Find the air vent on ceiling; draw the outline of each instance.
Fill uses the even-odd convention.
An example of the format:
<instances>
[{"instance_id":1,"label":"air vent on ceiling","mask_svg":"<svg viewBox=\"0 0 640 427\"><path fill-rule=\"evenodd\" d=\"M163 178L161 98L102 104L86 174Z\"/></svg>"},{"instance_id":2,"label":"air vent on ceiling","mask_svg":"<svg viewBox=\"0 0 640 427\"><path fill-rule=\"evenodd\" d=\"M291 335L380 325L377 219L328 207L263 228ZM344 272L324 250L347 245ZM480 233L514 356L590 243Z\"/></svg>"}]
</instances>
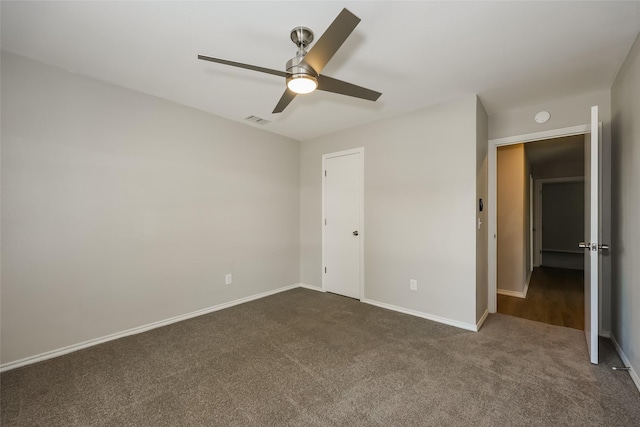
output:
<instances>
[{"instance_id":1,"label":"air vent on ceiling","mask_svg":"<svg viewBox=\"0 0 640 427\"><path fill-rule=\"evenodd\" d=\"M264 125L269 123L271 122L267 120L253 115L250 116L246 117L245 116L245 120L262 125Z\"/></svg>"}]
</instances>

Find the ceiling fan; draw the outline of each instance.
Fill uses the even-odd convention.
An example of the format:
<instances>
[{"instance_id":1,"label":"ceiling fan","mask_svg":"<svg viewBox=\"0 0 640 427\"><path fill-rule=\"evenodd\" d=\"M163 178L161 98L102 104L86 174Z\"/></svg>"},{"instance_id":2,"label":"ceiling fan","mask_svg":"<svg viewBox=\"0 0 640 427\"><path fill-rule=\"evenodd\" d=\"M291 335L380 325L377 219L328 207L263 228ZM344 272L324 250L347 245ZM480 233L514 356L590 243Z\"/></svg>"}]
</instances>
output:
<instances>
[{"instance_id":1,"label":"ceiling fan","mask_svg":"<svg viewBox=\"0 0 640 427\"><path fill-rule=\"evenodd\" d=\"M326 65L334 55L361 20L345 8L343 9L325 32L308 52L304 49L314 40L314 34L310 29L302 26L294 28L291 32L291 39L298 48L297 55L286 63L286 71L282 71L226 60L202 55L198 55L198 59L209 61L270 74L286 78L287 88L272 113L281 113L297 95L312 92L316 89L368 100L375 101L380 97L381 93L320 74Z\"/></svg>"}]
</instances>

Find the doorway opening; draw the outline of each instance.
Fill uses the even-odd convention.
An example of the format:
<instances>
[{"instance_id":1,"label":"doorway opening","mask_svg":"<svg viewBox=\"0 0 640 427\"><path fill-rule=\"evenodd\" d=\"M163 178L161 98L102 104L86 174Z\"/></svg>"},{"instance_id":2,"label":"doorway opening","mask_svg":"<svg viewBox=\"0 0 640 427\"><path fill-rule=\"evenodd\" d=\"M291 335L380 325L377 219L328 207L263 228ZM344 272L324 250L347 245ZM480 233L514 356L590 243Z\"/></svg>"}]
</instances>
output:
<instances>
[{"instance_id":1,"label":"doorway opening","mask_svg":"<svg viewBox=\"0 0 640 427\"><path fill-rule=\"evenodd\" d=\"M584 241L584 134L568 136L497 147L497 312L550 324L584 330L584 250L578 248L578 242Z\"/></svg>"},{"instance_id":2,"label":"doorway opening","mask_svg":"<svg viewBox=\"0 0 640 427\"><path fill-rule=\"evenodd\" d=\"M585 191L585 214L584 241L577 244L584 249L584 331L589 359L593 364L598 364L598 339L602 309L600 296L603 289L603 277L606 276L606 284L608 288L608 271L599 267L603 259L602 254L610 249L608 244L602 243L601 238L610 231L610 210L608 206L600 203L601 199L608 199L606 185L601 186L602 180L609 184L611 173L607 159L601 162L602 124L599 120L599 106L591 106L589 123L585 125L489 140L487 159L488 167L488 232L489 236L488 249L488 312L495 313L497 309L497 147L521 143L577 135L584 135L585 159L584 163Z\"/></svg>"}]
</instances>

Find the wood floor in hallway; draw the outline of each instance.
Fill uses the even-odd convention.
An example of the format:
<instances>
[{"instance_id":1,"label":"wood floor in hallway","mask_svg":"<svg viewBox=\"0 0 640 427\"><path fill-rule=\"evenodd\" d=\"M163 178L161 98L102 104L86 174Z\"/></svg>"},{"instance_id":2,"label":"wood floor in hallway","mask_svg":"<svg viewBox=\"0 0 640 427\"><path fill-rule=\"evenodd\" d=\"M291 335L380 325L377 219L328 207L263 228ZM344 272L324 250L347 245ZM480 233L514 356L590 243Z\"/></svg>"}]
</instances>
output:
<instances>
[{"instance_id":1,"label":"wood floor in hallway","mask_svg":"<svg viewBox=\"0 0 640 427\"><path fill-rule=\"evenodd\" d=\"M510 296L498 295L498 304L497 311L500 313L550 324L584 330L584 272L580 270L574 270L544 267L537 267L533 271L527 295L524 299Z\"/></svg>"}]
</instances>

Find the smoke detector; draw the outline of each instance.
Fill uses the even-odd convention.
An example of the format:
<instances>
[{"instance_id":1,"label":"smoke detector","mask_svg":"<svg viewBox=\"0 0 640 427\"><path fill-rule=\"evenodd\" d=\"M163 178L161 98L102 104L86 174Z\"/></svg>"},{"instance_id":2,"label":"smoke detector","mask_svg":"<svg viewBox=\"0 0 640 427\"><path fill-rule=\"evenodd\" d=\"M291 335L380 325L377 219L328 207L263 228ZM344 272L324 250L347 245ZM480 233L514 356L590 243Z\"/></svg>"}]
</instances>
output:
<instances>
[{"instance_id":1,"label":"smoke detector","mask_svg":"<svg viewBox=\"0 0 640 427\"><path fill-rule=\"evenodd\" d=\"M538 123L543 123L547 122L550 118L550 113L547 111L539 111L535 116L535 121Z\"/></svg>"}]
</instances>

